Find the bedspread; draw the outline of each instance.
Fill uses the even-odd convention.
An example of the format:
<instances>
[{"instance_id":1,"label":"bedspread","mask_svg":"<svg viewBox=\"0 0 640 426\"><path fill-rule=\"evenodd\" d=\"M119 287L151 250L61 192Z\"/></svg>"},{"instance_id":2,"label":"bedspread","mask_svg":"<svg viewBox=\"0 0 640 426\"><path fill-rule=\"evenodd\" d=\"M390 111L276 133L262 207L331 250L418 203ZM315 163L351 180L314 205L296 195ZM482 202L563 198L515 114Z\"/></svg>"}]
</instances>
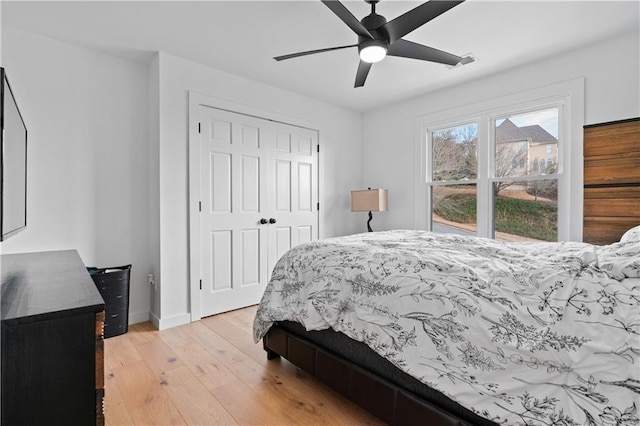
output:
<instances>
[{"instance_id":1,"label":"bedspread","mask_svg":"<svg viewBox=\"0 0 640 426\"><path fill-rule=\"evenodd\" d=\"M608 246L595 246L583 243L506 243L488 239L439 234L422 231L387 231L327 239L295 246L277 262L254 321L254 340L262 338L274 321L289 320L299 322L309 330L331 328L364 343L399 368L485 418L504 424L543 425L640 425L638 410L640 395L640 240L631 239Z\"/></svg>"}]
</instances>

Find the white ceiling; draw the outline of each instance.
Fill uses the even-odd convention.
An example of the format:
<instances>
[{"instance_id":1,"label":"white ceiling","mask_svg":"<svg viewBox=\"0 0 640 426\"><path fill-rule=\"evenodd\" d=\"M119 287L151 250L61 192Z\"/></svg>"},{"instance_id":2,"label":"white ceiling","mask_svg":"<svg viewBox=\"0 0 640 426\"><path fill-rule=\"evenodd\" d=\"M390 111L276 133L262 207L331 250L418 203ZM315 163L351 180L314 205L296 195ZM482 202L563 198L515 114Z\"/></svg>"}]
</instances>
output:
<instances>
[{"instance_id":1,"label":"white ceiling","mask_svg":"<svg viewBox=\"0 0 640 426\"><path fill-rule=\"evenodd\" d=\"M2 1L2 24L136 60L147 60L158 50L257 81L359 111L366 111L382 105L456 84L636 30L640 27L640 1L503 1L467 0L404 38L462 56L471 53L477 58L477 62L452 70L442 65L391 56L374 65L364 87L353 89L358 60L356 48L330 52L277 62L271 57L294 52L357 43L356 35L318 0L288 1L235 1L41 1ZM390 20L418 5L420 1L381 0L376 11ZM361 1L343 1L347 8L359 19L369 13L369 5Z\"/></svg>"}]
</instances>

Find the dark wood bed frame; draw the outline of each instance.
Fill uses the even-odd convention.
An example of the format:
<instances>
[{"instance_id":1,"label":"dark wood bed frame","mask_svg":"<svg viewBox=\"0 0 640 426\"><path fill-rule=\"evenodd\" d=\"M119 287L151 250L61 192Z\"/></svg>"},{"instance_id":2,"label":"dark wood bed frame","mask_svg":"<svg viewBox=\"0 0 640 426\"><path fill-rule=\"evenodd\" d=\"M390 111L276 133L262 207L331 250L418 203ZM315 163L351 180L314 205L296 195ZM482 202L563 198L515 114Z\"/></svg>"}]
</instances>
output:
<instances>
[{"instance_id":1,"label":"dark wood bed frame","mask_svg":"<svg viewBox=\"0 0 640 426\"><path fill-rule=\"evenodd\" d=\"M473 425L466 422L404 389L364 369L345 358L328 351L301 336L292 333L274 324L263 339L263 345L269 360L276 359L281 356L390 425L427 425L432 426Z\"/></svg>"}]
</instances>

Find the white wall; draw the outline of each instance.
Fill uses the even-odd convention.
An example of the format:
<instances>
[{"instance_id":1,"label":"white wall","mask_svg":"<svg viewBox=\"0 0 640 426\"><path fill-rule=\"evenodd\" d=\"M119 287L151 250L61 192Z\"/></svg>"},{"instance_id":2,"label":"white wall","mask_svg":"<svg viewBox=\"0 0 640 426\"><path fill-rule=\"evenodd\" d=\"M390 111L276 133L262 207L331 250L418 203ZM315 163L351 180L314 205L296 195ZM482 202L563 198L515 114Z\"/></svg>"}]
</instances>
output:
<instances>
[{"instance_id":1,"label":"white wall","mask_svg":"<svg viewBox=\"0 0 640 426\"><path fill-rule=\"evenodd\" d=\"M376 214L375 220L377 230L404 228L412 228L414 224L414 164L415 122L418 117L511 94L538 88L582 77L585 81L585 125L640 116L640 35L636 32L587 47L532 63L483 78L365 113L363 120L363 138L368 146L363 153L363 181L367 186L388 188L389 192L389 212Z\"/></svg>"},{"instance_id":2,"label":"white wall","mask_svg":"<svg viewBox=\"0 0 640 426\"><path fill-rule=\"evenodd\" d=\"M2 26L2 46L3 62L28 129L28 174L27 229L2 242L2 253L73 249L78 251L86 265L101 266L133 265L130 304L130 322L148 320L149 296L146 275L150 271L148 213L149 163L147 153L147 71L144 65L100 53L26 32Z\"/></svg>"},{"instance_id":3,"label":"white wall","mask_svg":"<svg viewBox=\"0 0 640 426\"><path fill-rule=\"evenodd\" d=\"M159 171L160 273L160 310L153 312L161 328L189 321L188 192L188 91L194 91L210 96L264 111L266 115L272 113L296 118L309 122L317 123L320 137L320 237L327 237L352 233L358 230L359 218L350 212L350 190L361 187L362 143L361 114L337 107L309 98L239 77L160 52L159 59Z\"/></svg>"}]
</instances>

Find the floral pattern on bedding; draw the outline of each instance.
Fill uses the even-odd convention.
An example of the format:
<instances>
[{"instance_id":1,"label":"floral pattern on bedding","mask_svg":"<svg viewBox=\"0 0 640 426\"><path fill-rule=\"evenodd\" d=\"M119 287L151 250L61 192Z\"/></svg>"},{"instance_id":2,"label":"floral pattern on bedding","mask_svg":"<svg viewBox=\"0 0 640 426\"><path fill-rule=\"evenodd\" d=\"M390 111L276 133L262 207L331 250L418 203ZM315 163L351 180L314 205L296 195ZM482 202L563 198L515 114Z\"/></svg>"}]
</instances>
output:
<instances>
[{"instance_id":1,"label":"floral pattern on bedding","mask_svg":"<svg viewBox=\"0 0 640 426\"><path fill-rule=\"evenodd\" d=\"M404 371L484 417L502 424L527 425L639 425L640 396L640 241L633 238L606 247L579 243L504 243L492 240L414 231L388 231L333 238L299 245L286 253L276 265L254 320L254 337L257 342L275 321L288 320L302 323L308 330L333 329L364 343Z\"/></svg>"}]
</instances>

